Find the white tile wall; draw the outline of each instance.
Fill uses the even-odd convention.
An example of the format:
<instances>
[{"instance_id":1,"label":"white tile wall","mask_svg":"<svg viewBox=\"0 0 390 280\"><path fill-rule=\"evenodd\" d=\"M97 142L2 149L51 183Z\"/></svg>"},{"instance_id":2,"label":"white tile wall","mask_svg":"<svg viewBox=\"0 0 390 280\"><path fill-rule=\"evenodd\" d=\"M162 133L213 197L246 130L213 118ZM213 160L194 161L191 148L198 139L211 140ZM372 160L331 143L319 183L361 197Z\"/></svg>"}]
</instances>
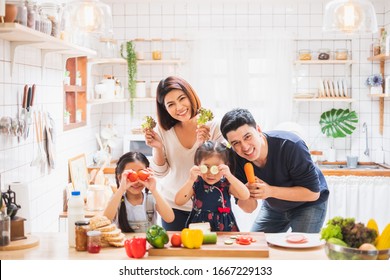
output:
<instances>
[{"instance_id":1,"label":"white tile wall","mask_svg":"<svg viewBox=\"0 0 390 280\"><path fill-rule=\"evenodd\" d=\"M136 102L134 116L130 117L129 104L109 104L90 107L91 120L88 126L68 132L62 132L62 114L63 102L62 89L63 63L61 56L52 54L47 61L47 68L42 75L40 52L33 48L20 48L17 52L17 62L12 77L10 73L10 43L0 40L0 116L17 114L17 94L21 94L24 84L37 83L38 90L35 108L51 112L57 124L57 165L50 175L42 176L37 169L29 166L37 148L31 132L28 139L18 143L16 139L0 135L0 170L3 186L14 181L28 182L31 196L32 231L56 231L58 226L58 214L62 208L62 191L68 180L67 159L85 152L90 163L91 154L97 149L94 134L99 131L99 125L115 123L121 134L129 133L132 127L138 124L143 116L156 111L153 102ZM172 38L189 37L196 32L225 30L262 32L271 30L286 30L296 37L309 39L318 38L334 39L321 33L322 12L325 1L296 0L292 1L218 0L153 1L149 0L104 0L113 7L115 37L120 42L136 38ZM353 97L357 100L350 107L358 112L360 119L359 127L352 137L334 141L340 157L344 157L350 149L359 154L361 160L373 160L363 156L364 146L364 135L361 128L363 122L367 122L369 130L369 146L371 151L383 146L385 152L386 162L390 164L390 100L385 100L385 127L383 136L379 134L378 100L368 98L364 82L367 75L378 71L379 64L366 62L372 37L366 36L353 40L352 47L353 57L358 63L352 66L352 83ZM303 103L295 108L296 121L304 127L311 142L319 143L317 148L326 149L331 142L318 133L319 129L318 122L321 112L333 107L346 105L335 103ZM378 17L378 24L390 30L390 3L385 0L375 0L374 3ZM126 81L126 69L123 65L98 68L93 78L97 80L105 73L111 73L121 80ZM139 72L153 80L159 80L163 74L170 70L163 67L158 69L146 67ZM313 75L333 75L333 71L338 72L342 70L314 67L309 72ZM119 148L114 150L114 156L118 156L121 152ZM386 63L386 71L390 75L390 64Z\"/></svg>"}]
</instances>

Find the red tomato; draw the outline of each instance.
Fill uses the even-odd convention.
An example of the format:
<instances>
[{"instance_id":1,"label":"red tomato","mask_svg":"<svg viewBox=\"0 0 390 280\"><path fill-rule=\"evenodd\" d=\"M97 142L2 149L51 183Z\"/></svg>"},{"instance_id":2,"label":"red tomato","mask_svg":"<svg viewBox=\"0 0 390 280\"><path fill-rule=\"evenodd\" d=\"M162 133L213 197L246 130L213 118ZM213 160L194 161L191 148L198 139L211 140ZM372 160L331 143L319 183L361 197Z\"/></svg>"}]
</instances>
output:
<instances>
[{"instance_id":1,"label":"red tomato","mask_svg":"<svg viewBox=\"0 0 390 280\"><path fill-rule=\"evenodd\" d=\"M171 239L171 243L173 247L181 247L182 242L181 241L181 235L177 233L173 233L175 234L172 234Z\"/></svg>"},{"instance_id":2,"label":"red tomato","mask_svg":"<svg viewBox=\"0 0 390 280\"><path fill-rule=\"evenodd\" d=\"M127 176L127 179L132 182L133 182L137 181L138 177L138 176L137 172L133 171L130 171Z\"/></svg>"},{"instance_id":3,"label":"red tomato","mask_svg":"<svg viewBox=\"0 0 390 280\"><path fill-rule=\"evenodd\" d=\"M145 181L149 178L150 174L148 170L142 169L140 170L139 170L137 174L139 179L143 181Z\"/></svg>"},{"instance_id":4,"label":"red tomato","mask_svg":"<svg viewBox=\"0 0 390 280\"><path fill-rule=\"evenodd\" d=\"M238 236L236 239L236 243L240 244L241 245L249 245L253 242L251 237L249 236Z\"/></svg>"}]
</instances>

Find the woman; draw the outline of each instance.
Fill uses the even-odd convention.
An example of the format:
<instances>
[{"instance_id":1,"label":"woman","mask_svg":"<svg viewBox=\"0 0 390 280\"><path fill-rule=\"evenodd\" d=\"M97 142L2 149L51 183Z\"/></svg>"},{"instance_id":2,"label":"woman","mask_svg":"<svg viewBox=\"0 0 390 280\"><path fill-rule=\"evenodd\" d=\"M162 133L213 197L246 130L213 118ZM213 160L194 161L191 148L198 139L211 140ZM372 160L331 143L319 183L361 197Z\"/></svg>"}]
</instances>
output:
<instances>
[{"instance_id":1,"label":"woman","mask_svg":"<svg viewBox=\"0 0 390 280\"><path fill-rule=\"evenodd\" d=\"M224 141L219 128L219 123L212 121L208 122L207 125L198 125L197 120L198 111L201 107L201 103L198 96L189 83L181 78L172 76L165 79L161 80L157 88L156 96L158 125L155 130L149 129L145 129L145 138L146 144L153 148L153 158L151 165L156 177L164 177L159 182L162 194L166 200L173 209L175 216L174 222L168 223L162 219L162 225L166 230L175 231L179 231L183 229L192 208L191 200L181 206L175 204L175 195L180 188L186 181L190 170L193 165L195 152L199 146L208 140L220 142Z\"/></svg>"}]
</instances>

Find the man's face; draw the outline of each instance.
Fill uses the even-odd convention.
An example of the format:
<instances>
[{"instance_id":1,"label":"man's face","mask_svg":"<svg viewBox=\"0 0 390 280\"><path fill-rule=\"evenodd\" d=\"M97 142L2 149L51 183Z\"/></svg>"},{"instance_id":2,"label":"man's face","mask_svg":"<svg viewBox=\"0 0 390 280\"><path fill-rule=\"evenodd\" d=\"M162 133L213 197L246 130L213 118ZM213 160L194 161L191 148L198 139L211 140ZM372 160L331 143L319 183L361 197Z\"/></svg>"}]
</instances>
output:
<instances>
[{"instance_id":1,"label":"man's face","mask_svg":"<svg viewBox=\"0 0 390 280\"><path fill-rule=\"evenodd\" d=\"M260 159L262 143L263 143L261 136L261 132L260 127L254 128L245 124L237 129L238 130L231 131L226 134L228 142L229 142L238 155L252 162Z\"/></svg>"}]
</instances>

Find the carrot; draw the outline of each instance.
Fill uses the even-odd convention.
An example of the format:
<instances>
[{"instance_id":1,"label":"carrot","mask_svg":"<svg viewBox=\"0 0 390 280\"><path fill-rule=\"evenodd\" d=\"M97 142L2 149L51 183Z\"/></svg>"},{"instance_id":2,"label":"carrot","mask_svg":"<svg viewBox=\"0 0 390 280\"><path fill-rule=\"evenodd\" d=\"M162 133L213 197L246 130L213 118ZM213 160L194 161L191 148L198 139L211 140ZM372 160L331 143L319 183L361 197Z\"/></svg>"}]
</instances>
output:
<instances>
[{"instance_id":1,"label":"carrot","mask_svg":"<svg viewBox=\"0 0 390 280\"><path fill-rule=\"evenodd\" d=\"M254 183L255 181L254 167L253 167L252 163L248 162L246 164L245 162L244 168L245 174L247 179L249 183Z\"/></svg>"}]
</instances>

